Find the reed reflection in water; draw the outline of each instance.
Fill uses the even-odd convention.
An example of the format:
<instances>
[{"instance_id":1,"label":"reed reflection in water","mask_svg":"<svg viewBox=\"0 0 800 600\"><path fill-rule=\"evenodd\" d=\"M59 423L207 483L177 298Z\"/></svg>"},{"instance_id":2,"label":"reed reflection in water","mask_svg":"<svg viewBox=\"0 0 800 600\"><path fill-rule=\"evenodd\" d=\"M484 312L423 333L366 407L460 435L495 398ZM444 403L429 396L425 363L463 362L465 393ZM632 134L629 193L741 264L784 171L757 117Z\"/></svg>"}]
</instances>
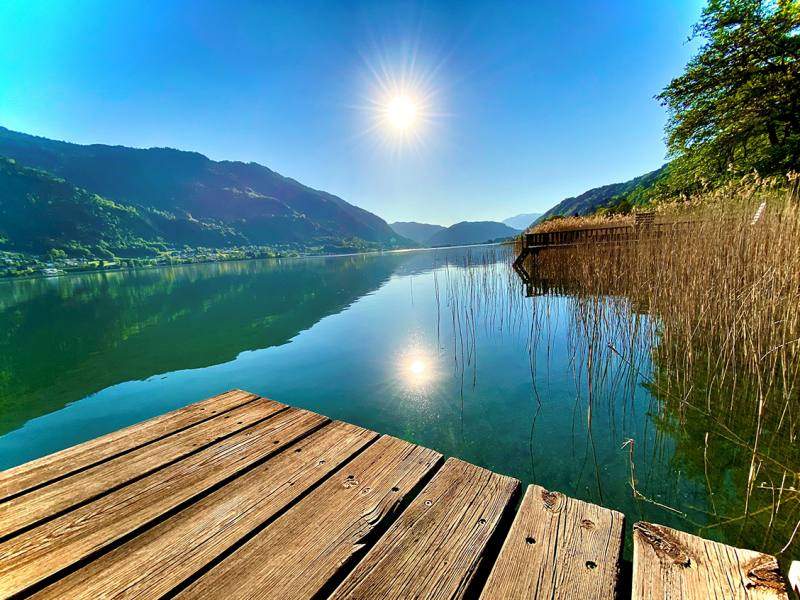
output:
<instances>
[{"instance_id":1,"label":"reed reflection in water","mask_svg":"<svg viewBox=\"0 0 800 600\"><path fill-rule=\"evenodd\" d=\"M511 336L526 328L532 396L537 404L531 424L529 447L531 479L536 482L538 458L551 454L544 446L564 443L536 424L547 407L548 393L563 375L551 369L554 348L567 339L569 374L575 394L571 409L573 440L569 453L594 475L594 490L566 489L562 491L623 510L632 521L644 518L725 542L771 552L785 562L797 548L800 519L800 453L795 443L798 408L796 369L789 360L781 367L766 359L760 370L719 361L703 338L675 348L679 338L645 294L626 294L624 287L592 286L593 280L585 276L593 249L584 248L555 252L546 259L533 288L539 293L527 299L509 264L514 255L509 248L504 260L466 255L461 264L443 266L436 290L444 290L439 316L453 324L452 342L462 386L474 386L479 373L475 341L480 327L493 336ZM642 254L665 251L661 248L638 248L635 260L624 252L608 253L598 263L616 275L632 260L643 261ZM598 456L598 445L607 448L612 441L627 463L626 473L607 468L607 460ZM704 233L725 240L715 227ZM629 497L623 501L618 495L621 488ZM576 269L564 269L564 265L582 265ZM585 439L581 456L579 438ZM761 343L780 345L773 339ZM553 361L562 369L564 361Z\"/></svg>"}]
</instances>

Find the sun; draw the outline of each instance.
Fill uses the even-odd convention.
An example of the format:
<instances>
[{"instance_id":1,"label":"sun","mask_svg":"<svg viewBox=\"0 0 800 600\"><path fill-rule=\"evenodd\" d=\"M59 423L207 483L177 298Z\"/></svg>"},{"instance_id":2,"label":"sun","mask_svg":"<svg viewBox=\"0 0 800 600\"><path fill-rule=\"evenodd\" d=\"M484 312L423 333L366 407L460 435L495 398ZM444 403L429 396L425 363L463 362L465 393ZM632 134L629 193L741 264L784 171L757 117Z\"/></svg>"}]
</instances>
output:
<instances>
[{"instance_id":1,"label":"sun","mask_svg":"<svg viewBox=\"0 0 800 600\"><path fill-rule=\"evenodd\" d=\"M375 47L373 55L364 55L363 87L358 104L351 106L365 115L364 129L356 134L357 138L368 135L393 156L408 155L409 151L420 155L431 150L431 145L436 143L436 136L442 125L442 118L449 116L444 110L443 88L441 79L444 62L436 63L419 56L417 47L410 47L391 52Z\"/></svg>"},{"instance_id":2,"label":"sun","mask_svg":"<svg viewBox=\"0 0 800 600\"><path fill-rule=\"evenodd\" d=\"M410 97L406 95L399 95L391 98L386 107L386 118L391 126L400 131L405 131L414 126L418 118L419 109L417 103Z\"/></svg>"}]
</instances>

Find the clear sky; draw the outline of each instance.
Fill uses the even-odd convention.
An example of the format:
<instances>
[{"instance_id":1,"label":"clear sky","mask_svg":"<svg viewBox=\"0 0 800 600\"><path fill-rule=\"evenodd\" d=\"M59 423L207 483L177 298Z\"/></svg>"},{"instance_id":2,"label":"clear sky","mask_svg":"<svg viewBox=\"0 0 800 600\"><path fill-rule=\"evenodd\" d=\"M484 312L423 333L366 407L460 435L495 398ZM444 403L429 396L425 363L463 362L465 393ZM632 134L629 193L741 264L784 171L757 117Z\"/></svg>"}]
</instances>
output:
<instances>
[{"instance_id":1,"label":"clear sky","mask_svg":"<svg viewBox=\"0 0 800 600\"><path fill-rule=\"evenodd\" d=\"M499 220L521 212L542 212L564 197L653 170L664 162L663 128L666 114L652 97L680 71L693 51L686 39L703 6L702 0L563 0L556 2L455 1L353 2L345 0L268 2L3 0L0 4L0 125L16 130L81 143L107 143L141 147L166 146L199 151L214 159L256 161L313 187L332 192L387 219L449 224L462 220ZM419 104L419 121L402 136L377 117L388 90L399 90Z\"/></svg>"}]
</instances>

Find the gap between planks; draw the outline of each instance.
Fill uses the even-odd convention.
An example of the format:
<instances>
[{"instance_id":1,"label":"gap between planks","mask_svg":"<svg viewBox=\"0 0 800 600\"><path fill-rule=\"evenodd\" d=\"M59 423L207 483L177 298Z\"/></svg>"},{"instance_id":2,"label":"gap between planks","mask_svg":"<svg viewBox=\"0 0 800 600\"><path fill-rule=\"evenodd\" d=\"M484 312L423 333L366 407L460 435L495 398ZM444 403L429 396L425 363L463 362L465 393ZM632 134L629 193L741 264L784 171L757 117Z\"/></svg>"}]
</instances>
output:
<instances>
[{"instance_id":1,"label":"gap between planks","mask_svg":"<svg viewBox=\"0 0 800 600\"><path fill-rule=\"evenodd\" d=\"M254 400L174 433L66 477L36 490L26 493L0 504L0 541L4 541L19 532L71 510L141 479L158 470L203 450L233 435L274 416L286 408L282 405L263 398Z\"/></svg>"},{"instance_id":2,"label":"gap between planks","mask_svg":"<svg viewBox=\"0 0 800 600\"><path fill-rule=\"evenodd\" d=\"M52 598L90 599L128 596L147 597L162 597L208 568L211 564L276 518L377 439L378 434L346 423L334 422L323 427L255 468L172 517L63 578L32 597L39 599Z\"/></svg>"},{"instance_id":3,"label":"gap between planks","mask_svg":"<svg viewBox=\"0 0 800 600\"><path fill-rule=\"evenodd\" d=\"M0 545L0 595L16 594L37 586L45 585L65 571L98 556L112 547L167 518L218 487L224 485L252 466L266 459L329 421L326 417L298 409L289 409L277 415L139 480L10 539Z\"/></svg>"},{"instance_id":4,"label":"gap between planks","mask_svg":"<svg viewBox=\"0 0 800 600\"><path fill-rule=\"evenodd\" d=\"M271 596L285 600L315 597L333 579L349 568L353 560L359 557L398 508L407 494L412 494L417 486L441 459L440 453L388 436L383 436L279 518L179 593L176 598L207 598L224 589L227 600Z\"/></svg>"},{"instance_id":5,"label":"gap between planks","mask_svg":"<svg viewBox=\"0 0 800 600\"><path fill-rule=\"evenodd\" d=\"M0 503L17 496L70 476L78 472L156 441L257 399L257 395L240 390L232 390L218 396L212 397L134 425L65 449L7 470L0 472Z\"/></svg>"}]
</instances>

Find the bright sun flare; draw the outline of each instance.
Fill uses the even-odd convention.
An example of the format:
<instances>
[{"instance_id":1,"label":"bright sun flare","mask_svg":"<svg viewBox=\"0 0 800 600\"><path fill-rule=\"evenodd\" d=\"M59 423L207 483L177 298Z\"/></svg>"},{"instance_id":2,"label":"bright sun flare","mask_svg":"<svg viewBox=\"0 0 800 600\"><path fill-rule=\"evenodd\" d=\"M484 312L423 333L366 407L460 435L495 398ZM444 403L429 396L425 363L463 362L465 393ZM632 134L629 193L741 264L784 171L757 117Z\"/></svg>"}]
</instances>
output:
<instances>
[{"instance_id":1,"label":"bright sun flare","mask_svg":"<svg viewBox=\"0 0 800 600\"><path fill-rule=\"evenodd\" d=\"M409 347L404 350L398 358L398 373L400 381L407 390L419 393L424 393L437 378L436 357L425 348L412 343Z\"/></svg>"},{"instance_id":2,"label":"bright sun flare","mask_svg":"<svg viewBox=\"0 0 800 600\"><path fill-rule=\"evenodd\" d=\"M411 362L409 366L409 370L415 375L421 375L427 370L427 366L423 360L419 359L416 359Z\"/></svg>"},{"instance_id":3,"label":"bright sun flare","mask_svg":"<svg viewBox=\"0 0 800 600\"><path fill-rule=\"evenodd\" d=\"M391 99L386 108L386 115L389 122L392 126L401 131L404 131L412 127L417 119L418 111L417 104L410 98L404 95L400 95Z\"/></svg>"}]
</instances>

